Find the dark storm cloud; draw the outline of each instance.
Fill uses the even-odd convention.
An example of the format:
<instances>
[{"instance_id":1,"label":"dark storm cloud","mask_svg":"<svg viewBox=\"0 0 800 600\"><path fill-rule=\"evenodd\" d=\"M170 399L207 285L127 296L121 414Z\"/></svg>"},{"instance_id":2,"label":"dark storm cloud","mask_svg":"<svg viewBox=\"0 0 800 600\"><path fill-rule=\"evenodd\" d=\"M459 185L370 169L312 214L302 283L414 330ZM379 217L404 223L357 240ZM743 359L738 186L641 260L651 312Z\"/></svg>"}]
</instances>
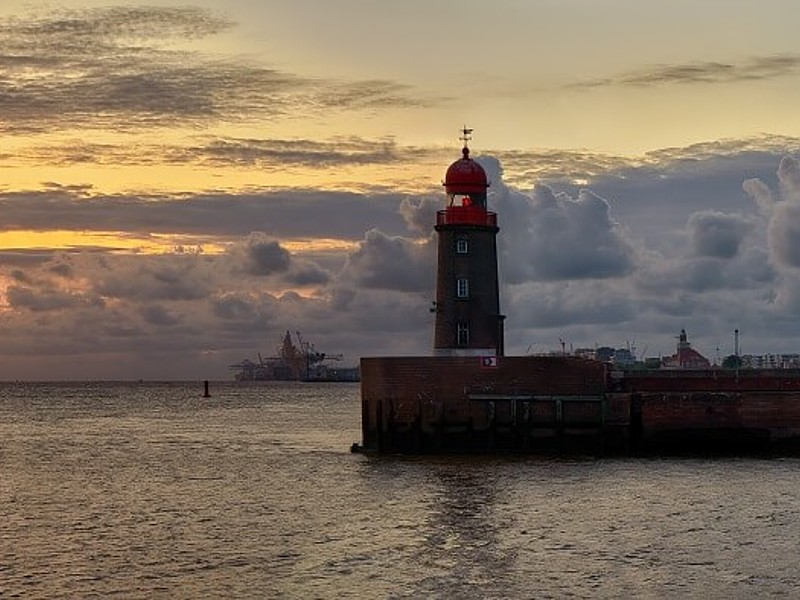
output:
<instances>
[{"instance_id":1,"label":"dark storm cloud","mask_svg":"<svg viewBox=\"0 0 800 600\"><path fill-rule=\"evenodd\" d=\"M282 116L287 113L324 114L326 110L373 109L424 104L411 96L409 87L390 81L339 81L302 77L242 60L208 58L196 53L167 49L167 43L214 35L232 27L231 21L201 8L141 6L56 11L0 20L0 131L7 133L48 132L62 128L85 127L124 131L183 124L198 126L214 122Z\"/></svg>"},{"instance_id":2,"label":"dark storm cloud","mask_svg":"<svg viewBox=\"0 0 800 600\"><path fill-rule=\"evenodd\" d=\"M766 56L757 56L741 62L697 62L669 65L658 65L610 77L576 82L567 87L574 88L594 88L620 86L646 87L672 85L724 84L745 81L755 81L795 75L800 71L800 56L788 54Z\"/></svg>"},{"instance_id":3,"label":"dark storm cloud","mask_svg":"<svg viewBox=\"0 0 800 600\"><path fill-rule=\"evenodd\" d=\"M747 219L741 215L720 213L715 211L703 211L691 214L688 224L688 229L693 249L696 255L700 256L727 259L735 257L738 253L746 235L752 228L753 224Z\"/></svg>"}]
</instances>

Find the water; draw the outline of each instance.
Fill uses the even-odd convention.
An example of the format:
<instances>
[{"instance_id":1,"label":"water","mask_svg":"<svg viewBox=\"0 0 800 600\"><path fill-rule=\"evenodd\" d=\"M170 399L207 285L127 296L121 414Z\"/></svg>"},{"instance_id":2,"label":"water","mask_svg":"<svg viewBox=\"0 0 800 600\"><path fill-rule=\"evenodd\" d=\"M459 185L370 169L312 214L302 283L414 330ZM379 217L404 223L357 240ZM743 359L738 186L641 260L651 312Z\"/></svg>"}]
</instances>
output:
<instances>
[{"instance_id":1,"label":"water","mask_svg":"<svg viewBox=\"0 0 800 600\"><path fill-rule=\"evenodd\" d=\"M796 564L800 549L800 459L660 459L430 458L368 457L348 452L352 442L360 440L358 385L349 384L211 384L212 399L203 399L201 383L71 384L0 384L0 597L49 598L61 597L180 598L218 597L287 598L734 598L796 595L800 579Z\"/></svg>"}]
</instances>

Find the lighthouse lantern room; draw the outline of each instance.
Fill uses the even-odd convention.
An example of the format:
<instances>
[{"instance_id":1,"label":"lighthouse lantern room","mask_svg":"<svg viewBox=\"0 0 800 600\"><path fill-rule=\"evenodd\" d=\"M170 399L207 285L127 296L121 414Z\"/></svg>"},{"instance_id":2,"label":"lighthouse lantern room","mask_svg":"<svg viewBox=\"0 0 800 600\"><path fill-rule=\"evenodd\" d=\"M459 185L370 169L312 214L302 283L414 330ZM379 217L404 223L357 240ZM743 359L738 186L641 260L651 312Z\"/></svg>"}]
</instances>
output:
<instances>
[{"instance_id":1,"label":"lighthouse lantern room","mask_svg":"<svg viewBox=\"0 0 800 600\"><path fill-rule=\"evenodd\" d=\"M503 327L504 316L499 313L499 295L496 238L498 230L496 213L487 210L487 192L489 184L484 168L470 157L469 141L473 130L465 127L462 131L463 148L462 157L451 164L445 175L444 185L448 200L446 208L437 212L435 229L438 234L438 254L435 310L434 355L480 356L502 355L504 342Z\"/></svg>"}]
</instances>

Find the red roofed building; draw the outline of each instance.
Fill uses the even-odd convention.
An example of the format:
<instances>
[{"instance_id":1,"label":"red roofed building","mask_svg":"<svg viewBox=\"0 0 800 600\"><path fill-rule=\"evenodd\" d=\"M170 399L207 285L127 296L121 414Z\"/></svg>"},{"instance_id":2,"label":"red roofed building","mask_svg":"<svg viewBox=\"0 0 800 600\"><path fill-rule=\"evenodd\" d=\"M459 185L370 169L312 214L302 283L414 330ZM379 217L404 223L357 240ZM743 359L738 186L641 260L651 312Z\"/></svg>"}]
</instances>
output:
<instances>
[{"instance_id":1,"label":"red roofed building","mask_svg":"<svg viewBox=\"0 0 800 600\"><path fill-rule=\"evenodd\" d=\"M662 368L673 369L707 369L711 367L710 361L695 350L691 348L691 344L688 341L685 329L682 329L678 341L676 354L662 359Z\"/></svg>"}]
</instances>

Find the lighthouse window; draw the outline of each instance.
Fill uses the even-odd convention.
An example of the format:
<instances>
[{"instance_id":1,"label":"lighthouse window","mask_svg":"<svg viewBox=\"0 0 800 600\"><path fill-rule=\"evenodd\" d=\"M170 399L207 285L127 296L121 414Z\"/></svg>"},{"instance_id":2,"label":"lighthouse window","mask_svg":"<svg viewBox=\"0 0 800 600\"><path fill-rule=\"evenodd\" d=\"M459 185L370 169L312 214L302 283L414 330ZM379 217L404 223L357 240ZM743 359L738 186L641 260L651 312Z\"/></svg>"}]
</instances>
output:
<instances>
[{"instance_id":1,"label":"lighthouse window","mask_svg":"<svg viewBox=\"0 0 800 600\"><path fill-rule=\"evenodd\" d=\"M469 346L469 329L468 325L461 323L457 324L457 346Z\"/></svg>"},{"instance_id":2,"label":"lighthouse window","mask_svg":"<svg viewBox=\"0 0 800 600\"><path fill-rule=\"evenodd\" d=\"M457 298L469 298L469 280L465 278L459 278L457 281Z\"/></svg>"},{"instance_id":3,"label":"lighthouse window","mask_svg":"<svg viewBox=\"0 0 800 600\"><path fill-rule=\"evenodd\" d=\"M466 239L458 239L456 242L456 252L460 254L468 254L468 243Z\"/></svg>"}]
</instances>

